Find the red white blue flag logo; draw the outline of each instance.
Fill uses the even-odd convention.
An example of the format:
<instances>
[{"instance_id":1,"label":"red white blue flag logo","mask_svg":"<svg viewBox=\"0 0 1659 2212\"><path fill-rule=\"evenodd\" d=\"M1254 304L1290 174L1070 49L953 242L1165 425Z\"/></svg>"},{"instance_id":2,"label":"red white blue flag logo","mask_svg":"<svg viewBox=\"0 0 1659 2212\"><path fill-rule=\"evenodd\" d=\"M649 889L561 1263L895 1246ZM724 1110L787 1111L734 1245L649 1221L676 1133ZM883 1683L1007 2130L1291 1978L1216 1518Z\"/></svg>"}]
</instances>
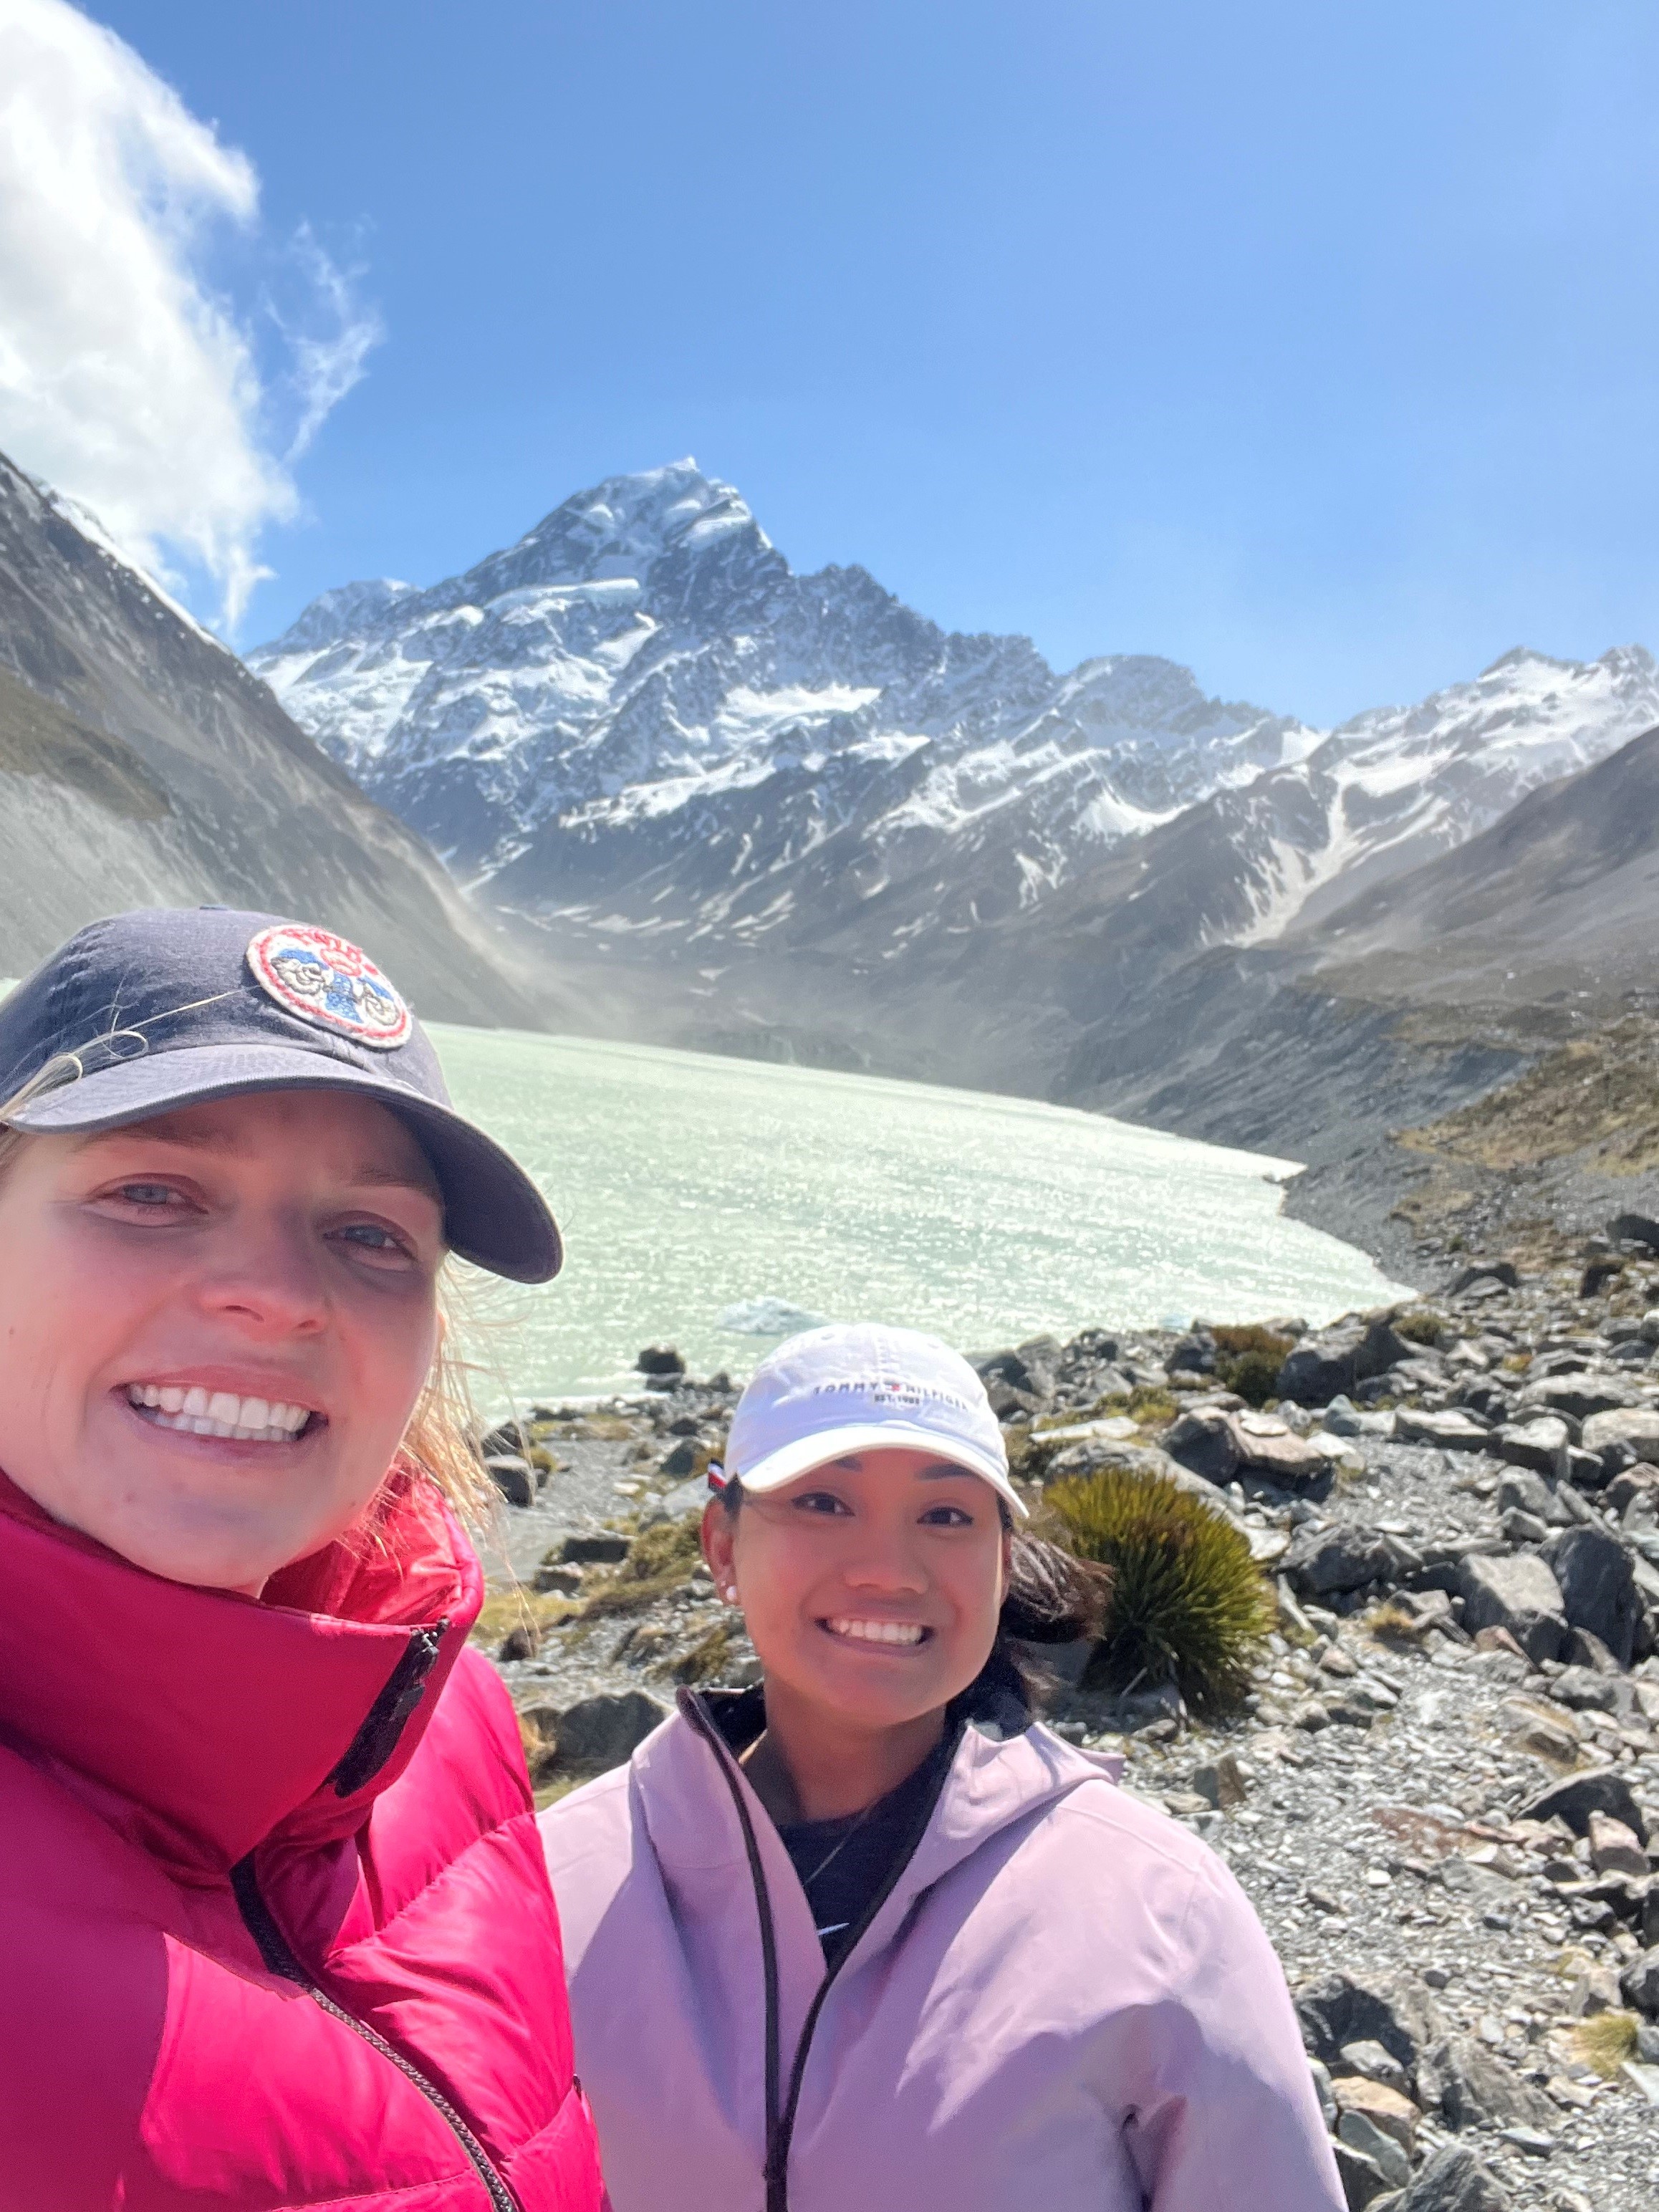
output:
<instances>
[{"instance_id":1,"label":"red white blue flag logo","mask_svg":"<svg viewBox=\"0 0 1659 2212\"><path fill-rule=\"evenodd\" d=\"M412 1031L412 1015L399 993L372 960L350 942L319 928L280 924L257 933L247 947L246 958L252 974L268 995L288 1013L375 1050L393 1050L406 1043Z\"/></svg>"}]
</instances>

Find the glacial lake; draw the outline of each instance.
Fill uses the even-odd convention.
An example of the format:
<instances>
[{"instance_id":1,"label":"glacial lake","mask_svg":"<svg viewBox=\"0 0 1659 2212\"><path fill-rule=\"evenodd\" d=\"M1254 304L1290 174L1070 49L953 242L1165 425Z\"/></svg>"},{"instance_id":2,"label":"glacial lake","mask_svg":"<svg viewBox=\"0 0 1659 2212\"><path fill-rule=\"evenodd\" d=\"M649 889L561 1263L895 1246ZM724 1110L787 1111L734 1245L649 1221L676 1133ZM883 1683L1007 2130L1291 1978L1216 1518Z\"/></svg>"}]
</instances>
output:
<instances>
[{"instance_id":1,"label":"glacial lake","mask_svg":"<svg viewBox=\"0 0 1659 2212\"><path fill-rule=\"evenodd\" d=\"M1297 1164L1030 1101L878 1079L587 1040L436 1025L432 1030L456 1102L528 1165L551 1200L566 1240L566 1266L555 1283L534 1288L481 1286L474 1346L520 1402L639 1386L632 1363L645 1345L674 1345L695 1373L744 1375L781 1335L812 1320L868 1318L928 1328L965 1351L992 1349L1040 1333L1299 1315L1316 1322L1402 1294L1363 1252L1280 1214L1281 1183ZM506 1391L487 1371L477 1378L480 1402L499 1407Z\"/></svg>"}]
</instances>

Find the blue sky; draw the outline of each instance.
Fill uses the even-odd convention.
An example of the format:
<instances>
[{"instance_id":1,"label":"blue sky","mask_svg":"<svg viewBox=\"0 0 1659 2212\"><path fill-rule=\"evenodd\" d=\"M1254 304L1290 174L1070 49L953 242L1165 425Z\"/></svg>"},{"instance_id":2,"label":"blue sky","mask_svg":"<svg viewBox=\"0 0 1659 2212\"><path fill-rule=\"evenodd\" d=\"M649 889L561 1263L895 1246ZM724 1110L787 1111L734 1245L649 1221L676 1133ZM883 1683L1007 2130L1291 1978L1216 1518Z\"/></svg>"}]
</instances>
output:
<instances>
[{"instance_id":1,"label":"blue sky","mask_svg":"<svg viewBox=\"0 0 1659 2212\"><path fill-rule=\"evenodd\" d=\"M1161 652L1193 664L1206 687L1322 721L1470 674L1516 641L1571 657L1659 636L1659 452L1656 448L1659 12L1649 4L1414 4L997 0L474 0L465 8L416 0L107 0L92 9L258 173L260 224L214 246L210 281L249 319L270 279L258 246L309 224L384 329L366 371L292 466L303 509L266 527L244 642L272 635L319 588L365 574L428 580L463 567L598 477L688 453L738 486L796 566L854 561L947 625L1028 632L1058 665L1115 649Z\"/></svg>"}]
</instances>

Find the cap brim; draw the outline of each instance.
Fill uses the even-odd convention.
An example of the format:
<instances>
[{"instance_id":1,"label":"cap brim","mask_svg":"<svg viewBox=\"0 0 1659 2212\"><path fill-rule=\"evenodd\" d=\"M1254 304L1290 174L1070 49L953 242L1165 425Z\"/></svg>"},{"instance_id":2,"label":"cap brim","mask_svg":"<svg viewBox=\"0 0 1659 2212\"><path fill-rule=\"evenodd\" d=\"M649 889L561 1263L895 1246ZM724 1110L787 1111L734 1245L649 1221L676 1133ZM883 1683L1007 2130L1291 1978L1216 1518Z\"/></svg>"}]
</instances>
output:
<instances>
[{"instance_id":1,"label":"cap brim","mask_svg":"<svg viewBox=\"0 0 1659 2212\"><path fill-rule=\"evenodd\" d=\"M395 1080L313 1051L276 1044L230 1044L182 1048L137 1057L41 1092L7 1118L9 1126L37 1133L86 1134L130 1125L169 1110L214 1098L289 1089L348 1090L381 1103L409 1127L432 1164L445 1202L447 1237L456 1255L489 1272L526 1284L550 1280L562 1266L562 1250L556 1223L536 1184L504 1149L461 1115Z\"/></svg>"},{"instance_id":2,"label":"cap brim","mask_svg":"<svg viewBox=\"0 0 1659 2212\"><path fill-rule=\"evenodd\" d=\"M1015 1489L1005 1467L988 1454L976 1451L972 1445L941 1437L937 1431L901 1420L876 1423L849 1424L793 1439L747 1468L728 1466L727 1474L740 1480L745 1493L761 1494L778 1489L809 1472L838 1458L876 1449L916 1449L985 1480L1023 1518L1030 1510Z\"/></svg>"}]
</instances>

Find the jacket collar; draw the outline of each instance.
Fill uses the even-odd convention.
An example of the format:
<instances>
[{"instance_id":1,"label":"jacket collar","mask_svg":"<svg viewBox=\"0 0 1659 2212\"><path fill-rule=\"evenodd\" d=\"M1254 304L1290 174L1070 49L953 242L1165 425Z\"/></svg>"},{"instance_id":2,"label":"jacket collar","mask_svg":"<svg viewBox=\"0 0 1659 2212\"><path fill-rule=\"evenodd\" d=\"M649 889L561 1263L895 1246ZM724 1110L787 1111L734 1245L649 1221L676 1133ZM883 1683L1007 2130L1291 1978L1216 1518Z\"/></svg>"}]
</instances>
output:
<instances>
[{"instance_id":1,"label":"jacket collar","mask_svg":"<svg viewBox=\"0 0 1659 2212\"><path fill-rule=\"evenodd\" d=\"M680 1710L634 1753L632 1778L659 1865L689 1899L732 1883L750 1893L744 1838L732 1794L733 1780L746 1808L761 1857L788 1981L791 1953L805 1963L807 1991L823 1971L822 1955L806 1903L781 1838L729 1748L751 1741L764 1717L758 1691L734 1693L681 1692ZM1046 1809L1086 1782L1120 1779L1121 1758L1075 1749L999 1695L952 1716L961 1726L955 1750L924 1833L889 1895L840 1970L843 1975L893 1941L918 1897L1014 1825ZM694 1723L699 1713L723 1740L717 1748ZM726 1759L729 1775L718 1771L716 1759Z\"/></svg>"},{"instance_id":2,"label":"jacket collar","mask_svg":"<svg viewBox=\"0 0 1659 2212\"><path fill-rule=\"evenodd\" d=\"M216 1881L256 1844L272 1838L310 1847L355 1832L374 1799L407 1765L483 1602L482 1575L470 1544L433 1486L401 1464L390 1479L373 1526L282 1571L258 1601L170 1582L132 1565L93 1540L58 1525L0 1474L0 1736L52 1771L89 1807L187 1882Z\"/></svg>"}]
</instances>

